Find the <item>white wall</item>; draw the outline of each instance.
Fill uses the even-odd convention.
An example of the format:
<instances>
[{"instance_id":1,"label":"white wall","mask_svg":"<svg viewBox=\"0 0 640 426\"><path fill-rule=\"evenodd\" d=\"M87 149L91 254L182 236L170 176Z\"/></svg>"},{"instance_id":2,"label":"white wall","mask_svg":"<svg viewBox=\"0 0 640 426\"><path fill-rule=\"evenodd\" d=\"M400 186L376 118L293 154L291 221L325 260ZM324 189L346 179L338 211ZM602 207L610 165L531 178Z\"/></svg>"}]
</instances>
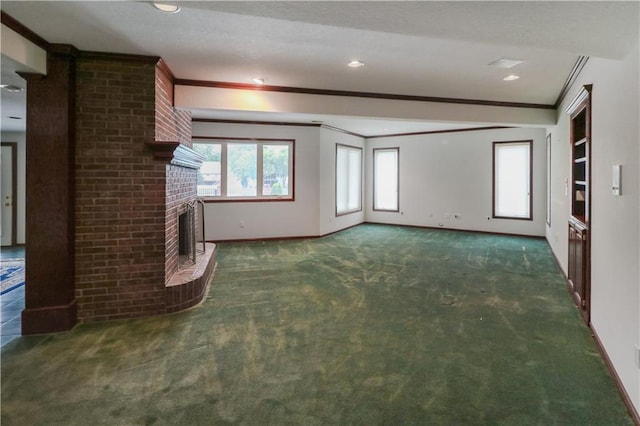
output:
<instances>
[{"instance_id":1,"label":"white wall","mask_svg":"<svg viewBox=\"0 0 640 426\"><path fill-rule=\"evenodd\" d=\"M17 231L16 240L17 244L25 244L25 228L26 206L26 134L21 132L2 132L1 137L2 142L17 142L17 208L17 216L16 221Z\"/></svg>"},{"instance_id":2,"label":"white wall","mask_svg":"<svg viewBox=\"0 0 640 426\"><path fill-rule=\"evenodd\" d=\"M547 232L547 237L563 268L567 271L567 222L569 211L569 200L564 191L564 179L569 177L569 119L564 109L584 84L593 84L592 101L592 141L591 290L591 315L592 327L600 338L635 407L640 411L640 370L637 345L640 341L640 162L639 95L640 56L637 48L625 59L620 61L591 58L581 73L558 113L557 129L550 129L553 136L552 155L555 175L552 179L553 214L551 227ZM611 193L612 169L613 164L622 164L622 195L618 197Z\"/></svg>"},{"instance_id":3,"label":"white wall","mask_svg":"<svg viewBox=\"0 0 640 426\"><path fill-rule=\"evenodd\" d=\"M517 234L543 236L546 211L546 163L545 130L540 128L516 128L506 129L367 139L366 221L375 222ZM512 141L533 140L533 221L492 218L492 142L497 141ZM400 212L378 212L372 210L372 149L389 147L400 147ZM455 214L461 215L459 219L454 218Z\"/></svg>"},{"instance_id":4,"label":"white wall","mask_svg":"<svg viewBox=\"0 0 640 426\"><path fill-rule=\"evenodd\" d=\"M362 211L336 217L335 192L335 168L336 144L340 144L363 148L363 158L364 152L365 142L363 138L328 129L321 128L320 133L320 177L319 182L320 204L319 203L320 212L319 216L320 220L320 235L325 235L364 222L365 218L364 202L364 193L363 196L363 209ZM363 168L366 168L366 164L363 160Z\"/></svg>"},{"instance_id":5,"label":"white wall","mask_svg":"<svg viewBox=\"0 0 640 426\"><path fill-rule=\"evenodd\" d=\"M253 239L277 237L318 236L319 190L318 186L319 174L319 164L318 160L320 129L316 127L207 123L193 122L193 136L239 137L248 138L272 138L295 139L295 201L259 202L239 202L207 203L205 209L206 240ZM239 225L242 220L244 226Z\"/></svg>"}]
</instances>

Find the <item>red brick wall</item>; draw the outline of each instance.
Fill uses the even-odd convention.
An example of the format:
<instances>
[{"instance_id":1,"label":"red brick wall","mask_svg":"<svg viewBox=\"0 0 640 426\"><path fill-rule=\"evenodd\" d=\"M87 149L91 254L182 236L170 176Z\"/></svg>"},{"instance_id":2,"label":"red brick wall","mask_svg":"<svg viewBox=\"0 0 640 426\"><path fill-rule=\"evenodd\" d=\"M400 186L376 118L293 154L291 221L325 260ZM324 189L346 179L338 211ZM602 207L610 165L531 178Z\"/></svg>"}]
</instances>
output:
<instances>
[{"instance_id":1,"label":"red brick wall","mask_svg":"<svg viewBox=\"0 0 640 426\"><path fill-rule=\"evenodd\" d=\"M180 110L173 109L173 77L161 61L156 70L156 141L178 141L182 144L192 148L191 131L191 115L190 111Z\"/></svg>"},{"instance_id":2,"label":"red brick wall","mask_svg":"<svg viewBox=\"0 0 640 426\"><path fill-rule=\"evenodd\" d=\"M195 171L156 161L145 143L153 140L178 141L191 146L191 118L189 112L174 112L171 104L173 94L170 76L158 70L155 61L123 59L84 54L77 59L76 90L76 201L75 278L79 320L83 322L160 314L165 312L165 282L171 277L167 273L174 270L174 260L168 261L166 257L177 251L177 244L170 235L176 226L174 209L186 199L195 197Z\"/></svg>"},{"instance_id":3,"label":"red brick wall","mask_svg":"<svg viewBox=\"0 0 640 426\"><path fill-rule=\"evenodd\" d=\"M165 258L165 280L168 281L178 268L178 245L177 212L181 204L192 201L197 195L196 182L197 174L195 170L177 166L169 165L166 170L166 229L165 238L166 243ZM156 70L156 141L178 141L182 144L191 147L191 115L189 111L178 111L173 108L173 78L161 61Z\"/></svg>"}]
</instances>

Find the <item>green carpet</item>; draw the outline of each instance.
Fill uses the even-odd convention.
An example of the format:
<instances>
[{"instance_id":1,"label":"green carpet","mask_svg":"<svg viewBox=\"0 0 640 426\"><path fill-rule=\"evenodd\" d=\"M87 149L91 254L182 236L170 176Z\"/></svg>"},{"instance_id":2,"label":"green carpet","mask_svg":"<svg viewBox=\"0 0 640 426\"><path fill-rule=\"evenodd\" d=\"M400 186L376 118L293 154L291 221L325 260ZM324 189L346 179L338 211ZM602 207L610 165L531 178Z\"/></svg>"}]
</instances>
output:
<instances>
[{"instance_id":1,"label":"green carpet","mask_svg":"<svg viewBox=\"0 0 640 426\"><path fill-rule=\"evenodd\" d=\"M50 336L20 338L2 352L2 425L173 425L222 424L270 425L628 425L632 423L590 335L573 304L546 242L541 239L374 225L363 225L320 239L219 244L218 265L208 297L201 306L186 312L156 318L80 325L71 332Z\"/></svg>"}]
</instances>

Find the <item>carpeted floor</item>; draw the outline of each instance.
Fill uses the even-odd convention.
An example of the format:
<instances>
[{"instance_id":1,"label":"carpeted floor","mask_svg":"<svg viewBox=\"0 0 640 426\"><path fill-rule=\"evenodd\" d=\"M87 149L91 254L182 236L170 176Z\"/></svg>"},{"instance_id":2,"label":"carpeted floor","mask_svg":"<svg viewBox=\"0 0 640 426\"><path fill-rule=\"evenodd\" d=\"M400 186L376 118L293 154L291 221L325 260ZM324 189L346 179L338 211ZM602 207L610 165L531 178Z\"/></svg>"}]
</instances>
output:
<instances>
[{"instance_id":1,"label":"carpeted floor","mask_svg":"<svg viewBox=\"0 0 640 426\"><path fill-rule=\"evenodd\" d=\"M132 424L357 425L624 425L633 424L587 330L573 305L545 240L376 225L362 225L331 236L312 240L219 244L218 265L207 300L194 310L164 317L77 326L73 332L52 336L21 338L2 351L2 425L128 425Z\"/></svg>"}]
</instances>

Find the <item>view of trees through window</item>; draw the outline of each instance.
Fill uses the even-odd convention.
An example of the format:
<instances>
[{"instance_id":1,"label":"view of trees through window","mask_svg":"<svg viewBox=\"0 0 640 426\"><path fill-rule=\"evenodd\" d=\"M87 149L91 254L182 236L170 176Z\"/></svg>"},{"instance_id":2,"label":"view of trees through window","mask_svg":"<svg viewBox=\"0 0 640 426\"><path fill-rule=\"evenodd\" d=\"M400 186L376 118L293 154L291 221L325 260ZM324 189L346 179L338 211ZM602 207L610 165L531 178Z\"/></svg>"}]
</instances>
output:
<instances>
[{"instance_id":1,"label":"view of trees through window","mask_svg":"<svg viewBox=\"0 0 640 426\"><path fill-rule=\"evenodd\" d=\"M239 198L293 198L290 188L290 181L293 164L293 141L267 142L224 141L222 142L194 142L194 149L204 157L203 164L198 173L198 195L202 197Z\"/></svg>"}]
</instances>

